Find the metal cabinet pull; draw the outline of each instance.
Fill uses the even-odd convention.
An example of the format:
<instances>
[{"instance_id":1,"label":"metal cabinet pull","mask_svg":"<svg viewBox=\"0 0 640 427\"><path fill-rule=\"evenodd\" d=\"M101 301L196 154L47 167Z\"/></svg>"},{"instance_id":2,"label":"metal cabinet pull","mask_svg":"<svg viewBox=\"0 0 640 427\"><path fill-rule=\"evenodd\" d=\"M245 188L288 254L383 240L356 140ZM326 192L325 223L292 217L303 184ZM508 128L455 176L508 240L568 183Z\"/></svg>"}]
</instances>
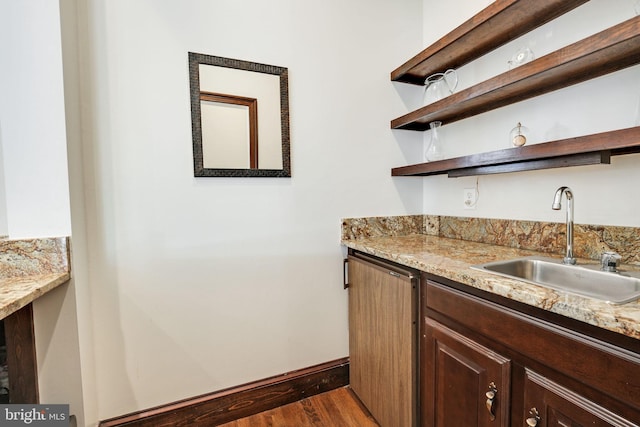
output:
<instances>
[{"instance_id":1,"label":"metal cabinet pull","mask_svg":"<svg viewBox=\"0 0 640 427\"><path fill-rule=\"evenodd\" d=\"M496 417L494 411L494 405L497 395L497 388L494 382L491 382L488 387L488 391L485 394L487 398L486 402L486 406L489 413L490 421L494 421Z\"/></svg>"},{"instance_id":2,"label":"metal cabinet pull","mask_svg":"<svg viewBox=\"0 0 640 427\"><path fill-rule=\"evenodd\" d=\"M343 285L344 289L347 289L349 287L348 278L347 280L348 275L347 271L348 263L348 258L344 258L343 261Z\"/></svg>"},{"instance_id":3,"label":"metal cabinet pull","mask_svg":"<svg viewBox=\"0 0 640 427\"><path fill-rule=\"evenodd\" d=\"M534 407L529 411L530 417L526 419L526 425L529 427L536 427L541 419L538 412L536 408Z\"/></svg>"}]
</instances>

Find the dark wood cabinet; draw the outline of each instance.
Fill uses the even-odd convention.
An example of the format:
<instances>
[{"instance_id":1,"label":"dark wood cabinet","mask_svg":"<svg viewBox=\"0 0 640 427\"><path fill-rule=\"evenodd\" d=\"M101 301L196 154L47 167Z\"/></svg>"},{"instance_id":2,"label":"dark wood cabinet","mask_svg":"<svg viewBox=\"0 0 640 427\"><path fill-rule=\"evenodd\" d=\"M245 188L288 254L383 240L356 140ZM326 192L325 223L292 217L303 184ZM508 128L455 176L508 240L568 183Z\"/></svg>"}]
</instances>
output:
<instances>
[{"instance_id":1,"label":"dark wood cabinet","mask_svg":"<svg viewBox=\"0 0 640 427\"><path fill-rule=\"evenodd\" d=\"M592 426L597 427L624 426L629 427L638 425L617 415L597 404L533 371L526 370L524 385L524 412L522 416L528 426L567 427L575 427Z\"/></svg>"},{"instance_id":2,"label":"dark wood cabinet","mask_svg":"<svg viewBox=\"0 0 640 427\"><path fill-rule=\"evenodd\" d=\"M423 410L423 425L442 427L492 426L507 427L509 416L510 378L510 360L491 350L431 319L425 318L425 337L427 350L421 359L424 374L422 412Z\"/></svg>"},{"instance_id":3,"label":"dark wood cabinet","mask_svg":"<svg viewBox=\"0 0 640 427\"><path fill-rule=\"evenodd\" d=\"M5 339L6 361L5 367L8 372L8 390L4 390L0 395L1 399L9 401L2 403L21 404L39 404L39 397L33 316L32 304L29 304L0 321L0 325L3 329Z\"/></svg>"},{"instance_id":4,"label":"dark wood cabinet","mask_svg":"<svg viewBox=\"0 0 640 427\"><path fill-rule=\"evenodd\" d=\"M575 321L498 296L424 273L421 288L422 322L420 359L421 427L481 426L580 427L593 426L640 426L640 342L614 333L604 334L595 327L585 325L576 327ZM495 410L496 421L490 421L490 407ZM490 396L494 398L490 405L486 402Z\"/></svg>"},{"instance_id":5,"label":"dark wood cabinet","mask_svg":"<svg viewBox=\"0 0 640 427\"><path fill-rule=\"evenodd\" d=\"M360 254L348 258L349 324L350 383L352 389L382 427L409 427L417 425L417 310L418 274L402 267Z\"/></svg>"}]
</instances>

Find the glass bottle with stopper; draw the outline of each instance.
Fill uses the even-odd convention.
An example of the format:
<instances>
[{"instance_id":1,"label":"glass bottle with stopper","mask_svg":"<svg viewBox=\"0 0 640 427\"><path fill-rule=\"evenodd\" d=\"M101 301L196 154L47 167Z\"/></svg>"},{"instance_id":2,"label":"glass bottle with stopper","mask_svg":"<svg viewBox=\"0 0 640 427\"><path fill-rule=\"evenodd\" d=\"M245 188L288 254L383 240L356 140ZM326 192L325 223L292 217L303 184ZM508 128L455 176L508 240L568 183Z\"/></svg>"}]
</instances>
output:
<instances>
[{"instance_id":1,"label":"glass bottle with stopper","mask_svg":"<svg viewBox=\"0 0 640 427\"><path fill-rule=\"evenodd\" d=\"M527 140L527 137L529 133L529 129L519 122L510 132L510 145L516 147L520 147L526 144Z\"/></svg>"}]
</instances>

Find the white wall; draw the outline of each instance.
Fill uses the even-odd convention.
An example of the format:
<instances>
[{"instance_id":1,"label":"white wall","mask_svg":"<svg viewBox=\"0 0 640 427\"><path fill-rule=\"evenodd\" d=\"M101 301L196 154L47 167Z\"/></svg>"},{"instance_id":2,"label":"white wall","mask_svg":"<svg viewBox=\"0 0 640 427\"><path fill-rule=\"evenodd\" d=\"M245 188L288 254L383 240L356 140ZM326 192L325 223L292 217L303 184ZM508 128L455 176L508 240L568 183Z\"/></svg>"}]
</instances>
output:
<instances>
[{"instance_id":1,"label":"white wall","mask_svg":"<svg viewBox=\"0 0 640 427\"><path fill-rule=\"evenodd\" d=\"M71 174L82 173L81 178L72 178L72 205L75 247L87 248L76 259L76 267L81 328L90 321L91 331L81 332L83 363L93 364L95 379L85 378L85 383L97 390L97 403L87 416L87 423L344 357L348 354L346 293L342 288L341 260L344 250L339 243L340 217L421 213L421 180L398 181L390 178L390 169L419 154L422 135L393 135L388 124L416 95L389 82L389 72L421 48L420 0L299 2L294 0L258 1L95 0L77 3L81 99L76 127L82 143L73 142ZM289 67L292 175L290 179L193 178L187 56L189 51ZM76 232L76 224L86 224L86 236Z\"/></svg>"},{"instance_id":2,"label":"white wall","mask_svg":"<svg viewBox=\"0 0 640 427\"><path fill-rule=\"evenodd\" d=\"M6 189L8 233L11 238L54 236L68 235L70 231L70 222L64 118L64 108L59 18L57 2L44 1L20 2L9 0L0 0L0 51L2 55L2 66L0 70L0 127Z\"/></svg>"},{"instance_id":3,"label":"white wall","mask_svg":"<svg viewBox=\"0 0 640 427\"><path fill-rule=\"evenodd\" d=\"M56 236L67 236L71 234L68 178L59 11L57 2L38 0L26 2L0 0L0 95L0 150L4 157L0 173L5 179L6 186L0 181L0 234L9 234L10 239ZM40 398L43 403L69 403L71 412L82 420L83 405L77 326L75 289L73 280L33 302Z\"/></svg>"},{"instance_id":4,"label":"white wall","mask_svg":"<svg viewBox=\"0 0 640 427\"><path fill-rule=\"evenodd\" d=\"M7 210L6 201L6 194L4 174L4 161L2 151L2 124L0 118L0 236L8 236Z\"/></svg>"},{"instance_id":5,"label":"white wall","mask_svg":"<svg viewBox=\"0 0 640 427\"><path fill-rule=\"evenodd\" d=\"M640 192L636 184L640 179L640 169L636 166L640 157L636 155L613 157L611 165L602 165L485 176L479 177L479 197L476 210L463 210L463 189L476 186L476 177L452 179L440 176L424 178L424 213L448 215L563 222L566 213L550 210L555 189L563 185L571 186L575 196L575 218L578 223L633 226L640 226ZM450 157L507 148L509 131L520 121L531 130L537 143L638 125L638 103L640 99L640 66L635 66L624 70L510 106L445 126L442 133L446 139L446 156ZM634 16L634 0L592 0L579 8L459 70L460 90L507 70L507 61L520 46L529 46L538 57ZM447 2L424 1L424 7L439 15L438 21L425 18L425 47L468 18L468 10L476 9L473 13L490 2L479 6L475 0L454 0ZM425 132L425 143L429 142L429 132ZM412 163L422 162L419 155Z\"/></svg>"}]
</instances>

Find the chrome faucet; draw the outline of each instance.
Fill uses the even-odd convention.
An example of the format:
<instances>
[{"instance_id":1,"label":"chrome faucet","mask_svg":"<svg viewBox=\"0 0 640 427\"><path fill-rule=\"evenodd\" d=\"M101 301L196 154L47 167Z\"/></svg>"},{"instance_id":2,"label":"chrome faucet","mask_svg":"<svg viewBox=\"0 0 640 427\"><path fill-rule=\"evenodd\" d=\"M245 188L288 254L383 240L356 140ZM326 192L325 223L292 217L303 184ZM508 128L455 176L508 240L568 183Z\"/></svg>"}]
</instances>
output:
<instances>
[{"instance_id":1,"label":"chrome faucet","mask_svg":"<svg viewBox=\"0 0 640 427\"><path fill-rule=\"evenodd\" d=\"M563 259L563 264L568 264L572 265L577 263L573 253L573 232L574 218L573 197L573 193L569 187L564 186L557 189L555 194L552 206L553 210L561 210L561 201L563 193L565 194L567 201L566 237L567 241L566 246L566 253Z\"/></svg>"}]
</instances>

